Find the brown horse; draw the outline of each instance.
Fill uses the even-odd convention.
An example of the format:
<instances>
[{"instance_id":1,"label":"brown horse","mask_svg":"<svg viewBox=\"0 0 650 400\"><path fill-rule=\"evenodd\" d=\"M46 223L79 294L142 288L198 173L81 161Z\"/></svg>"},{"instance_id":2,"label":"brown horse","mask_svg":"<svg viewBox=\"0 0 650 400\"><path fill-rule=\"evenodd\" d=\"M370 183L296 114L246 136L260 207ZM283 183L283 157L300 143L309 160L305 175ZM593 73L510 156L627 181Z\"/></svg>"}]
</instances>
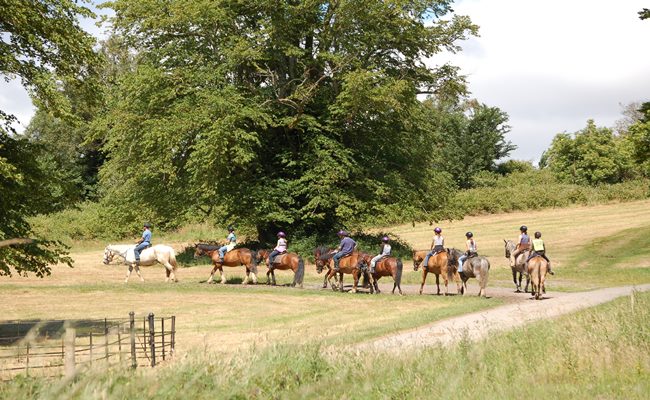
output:
<instances>
[{"instance_id":1,"label":"brown horse","mask_svg":"<svg viewBox=\"0 0 650 400\"><path fill-rule=\"evenodd\" d=\"M430 272L436 275L437 294L440 295L440 291L439 276L442 274L445 286L445 297L448 293L448 282L452 276L457 285L457 292L460 293L461 289L460 277L456 271L452 268L449 268L449 263L448 250L444 250L429 258L428 265L423 266L422 281L419 293L422 294L428 272ZM417 271L420 265L429 251L425 250L413 251L413 258L414 270Z\"/></svg>"},{"instance_id":2,"label":"brown horse","mask_svg":"<svg viewBox=\"0 0 650 400\"><path fill-rule=\"evenodd\" d=\"M314 249L314 256L316 264L317 272L321 273L327 266L328 270L326 274L325 279L331 286L335 292L338 288L343 293L343 274L351 274L354 280L352 293L356 293L359 279L359 277L364 273L358 265L360 253L355 251L348 256L341 258L339 264L338 278L333 266L333 256L334 254L331 249L322 246ZM370 291L373 292L373 288L371 287ZM331 281L333 277L334 282Z\"/></svg>"},{"instance_id":3,"label":"brown horse","mask_svg":"<svg viewBox=\"0 0 650 400\"><path fill-rule=\"evenodd\" d=\"M259 263L264 260L268 268L266 275L267 277L267 284L276 285L274 270L292 270L294 273L294 279L291 285L295 287L297 285L301 288L303 287L304 271L304 261L297 253L283 253L276 256L273 263L273 268L270 268L268 257L272 250L263 249L258 251L256 262Z\"/></svg>"},{"instance_id":4,"label":"brown horse","mask_svg":"<svg viewBox=\"0 0 650 400\"><path fill-rule=\"evenodd\" d=\"M511 265L512 274L514 283L516 287L516 293L520 293L522 284L522 278L525 274L526 278L526 282L525 291L527 294L530 281L530 277L527 271L526 261L530 254L530 250L526 250L518 255L515 261L514 265ZM511 255L517 248L517 244L513 241L504 239L505 255L507 259L511 259ZM517 273L518 275L518 282L517 279Z\"/></svg>"},{"instance_id":5,"label":"brown horse","mask_svg":"<svg viewBox=\"0 0 650 400\"><path fill-rule=\"evenodd\" d=\"M371 283L374 287L377 294L381 293L377 281L384 276L391 276L395 282L391 293L394 294L397 287L400 295L403 295L400 285L401 285L401 281L403 266L401 259L394 257L384 257L375 263L375 272L370 274L373 279ZM359 259L359 268L370 268L370 262L374 256L366 253L362 253Z\"/></svg>"},{"instance_id":6,"label":"brown horse","mask_svg":"<svg viewBox=\"0 0 650 400\"><path fill-rule=\"evenodd\" d=\"M198 243L195 247L194 259L204 255L210 257L214 266L206 283L212 283L216 271L219 270L222 284L226 284L226 278L223 270L223 266L232 267L238 267L242 265L246 267L246 277L242 283L247 285L250 276L253 283L257 283L257 265L254 252L246 248L237 248L227 252L222 263L218 252L219 246Z\"/></svg>"},{"instance_id":7,"label":"brown horse","mask_svg":"<svg viewBox=\"0 0 650 400\"><path fill-rule=\"evenodd\" d=\"M545 294L545 278L548 271L548 263L543 257L539 256L535 256L528 261L528 273L530 277L532 285L531 286L532 291L530 295L534 296L536 300L541 300L544 292Z\"/></svg>"}]
</instances>

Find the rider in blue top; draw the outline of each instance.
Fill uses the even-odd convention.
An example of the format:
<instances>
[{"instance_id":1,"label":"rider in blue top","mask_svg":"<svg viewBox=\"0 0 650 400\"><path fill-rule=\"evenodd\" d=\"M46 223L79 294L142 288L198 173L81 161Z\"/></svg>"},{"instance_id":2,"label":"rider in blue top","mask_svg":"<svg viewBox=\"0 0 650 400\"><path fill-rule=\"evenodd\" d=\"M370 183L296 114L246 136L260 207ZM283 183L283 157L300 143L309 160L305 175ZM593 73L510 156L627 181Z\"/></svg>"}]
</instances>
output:
<instances>
[{"instance_id":1,"label":"rider in blue top","mask_svg":"<svg viewBox=\"0 0 650 400\"><path fill-rule=\"evenodd\" d=\"M229 225L228 229L229 233L227 237L227 244L219 248L218 250L221 262L223 263L225 254L228 250L228 249L230 245L231 249L236 242L236 236L234 232L234 227Z\"/></svg>"},{"instance_id":2,"label":"rider in blue top","mask_svg":"<svg viewBox=\"0 0 650 400\"><path fill-rule=\"evenodd\" d=\"M341 239L339 246L336 251L337 251L333 258L335 266L335 271L339 271L340 267L339 266L340 259L346 256L351 254L354 250L356 246L356 242L348 236L348 232L341 230L337 234Z\"/></svg>"},{"instance_id":3,"label":"rider in blue top","mask_svg":"<svg viewBox=\"0 0 650 400\"><path fill-rule=\"evenodd\" d=\"M147 222L143 224L144 230L141 238L136 242L136 246L134 249L134 253L136 264L139 264L140 260L140 252L151 245L151 239L152 235L151 230L151 224Z\"/></svg>"}]
</instances>

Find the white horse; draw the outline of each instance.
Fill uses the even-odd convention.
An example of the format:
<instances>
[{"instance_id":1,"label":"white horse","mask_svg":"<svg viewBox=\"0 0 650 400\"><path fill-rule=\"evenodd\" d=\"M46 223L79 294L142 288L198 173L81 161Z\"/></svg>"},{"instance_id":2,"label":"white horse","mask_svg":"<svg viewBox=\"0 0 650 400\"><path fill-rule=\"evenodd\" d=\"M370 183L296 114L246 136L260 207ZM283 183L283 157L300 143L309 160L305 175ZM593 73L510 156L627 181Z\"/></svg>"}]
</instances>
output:
<instances>
[{"instance_id":1,"label":"white horse","mask_svg":"<svg viewBox=\"0 0 650 400\"><path fill-rule=\"evenodd\" d=\"M148 266L159 263L165 266L166 270L166 282L172 281L178 282L176 275L177 265L175 253L172 247L165 245L157 245L147 248L140 253L140 262L138 266L135 261L134 245L108 245L105 249L104 253L103 264L109 264L115 256L119 256L127 263L128 267L125 282L126 284L134 268L141 281L144 281L139 269L139 265Z\"/></svg>"}]
</instances>

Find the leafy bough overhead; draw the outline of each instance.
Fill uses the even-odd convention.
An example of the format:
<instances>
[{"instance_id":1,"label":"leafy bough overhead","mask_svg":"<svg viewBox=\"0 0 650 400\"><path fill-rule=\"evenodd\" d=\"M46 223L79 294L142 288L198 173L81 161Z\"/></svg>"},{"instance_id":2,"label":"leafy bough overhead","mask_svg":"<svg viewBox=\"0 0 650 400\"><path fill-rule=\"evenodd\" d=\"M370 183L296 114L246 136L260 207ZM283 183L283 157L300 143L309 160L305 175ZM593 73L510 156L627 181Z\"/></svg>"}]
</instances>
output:
<instances>
[{"instance_id":1,"label":"leafy bough overhead","mask_svg":"<svg viewBox=\"0 0 650 400\"><path fill-rule=\"evenodd\" d=\"M322 232L341 226L358 227L370 220L384 222L430 217L446 200L454 188L449 174L433 169L430 162L441 154L435 143L441 139L428 112L416 96L422 92L453 99L465 94L465 82L453 66L428 67L423 61L445 50L459 51L458 42L476 33L477 27L466 17L452 15L451 1L283 1L267 0L177 1L145 0L136 2L119 0L109 3L114 10L113 30L136 55L136 67L123 75L109 102L108 112L103 116L105 149L108 159L100 174L106 201L127 215L138 213L173 225L175 217L219 209L221 219L254 225L262 236L280 226L308 233Z\"/></svg>"}]
</instances>

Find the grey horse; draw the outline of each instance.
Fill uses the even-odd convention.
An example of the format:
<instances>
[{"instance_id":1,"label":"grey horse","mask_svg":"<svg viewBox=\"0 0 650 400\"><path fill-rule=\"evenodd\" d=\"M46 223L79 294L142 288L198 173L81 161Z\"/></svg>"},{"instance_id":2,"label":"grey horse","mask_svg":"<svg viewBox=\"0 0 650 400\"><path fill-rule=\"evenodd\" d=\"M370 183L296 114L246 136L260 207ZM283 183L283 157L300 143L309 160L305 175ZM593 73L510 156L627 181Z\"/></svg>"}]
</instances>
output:
<instances>
[{"instance_id":1,"label":"grey horse","mask_svg":"<svg viewBox=\"0 0 650 400\"><path fill-rule=\"evenodd\" d=\"M459 273L462 280L461 294L465 294L467 287L467 281L471 278L477 278L479 285L479 291L478 296L486 297L486 288L489 274L490 264L487 258L482 256L477 256L465 260L463 267L463 271ZM459 257L463 254L459 249L452 248L448 250L450 267L457 271Z\"/></svg>"},{"instance_id":2,"label":"grey horse","mask_svg":"<svg viewBox=\"0 0 650 400\"><path fill-rule=\"evenodd\" d=\"M517 260L515 260L514 266L511 266L513 281L515 285L517 294L521 292L522 277L525 275L526 277L526 282L525 291L527 294L530 281L530 276L529 276L526 264L526 259L528 258L530 251L528 250L518 255ZM505 249L505 257L510 261L511 254L515 251L517 246L514 241L504 239ZM517 281L517 273L519 275Z\"/></svg>"}]
</instances>

